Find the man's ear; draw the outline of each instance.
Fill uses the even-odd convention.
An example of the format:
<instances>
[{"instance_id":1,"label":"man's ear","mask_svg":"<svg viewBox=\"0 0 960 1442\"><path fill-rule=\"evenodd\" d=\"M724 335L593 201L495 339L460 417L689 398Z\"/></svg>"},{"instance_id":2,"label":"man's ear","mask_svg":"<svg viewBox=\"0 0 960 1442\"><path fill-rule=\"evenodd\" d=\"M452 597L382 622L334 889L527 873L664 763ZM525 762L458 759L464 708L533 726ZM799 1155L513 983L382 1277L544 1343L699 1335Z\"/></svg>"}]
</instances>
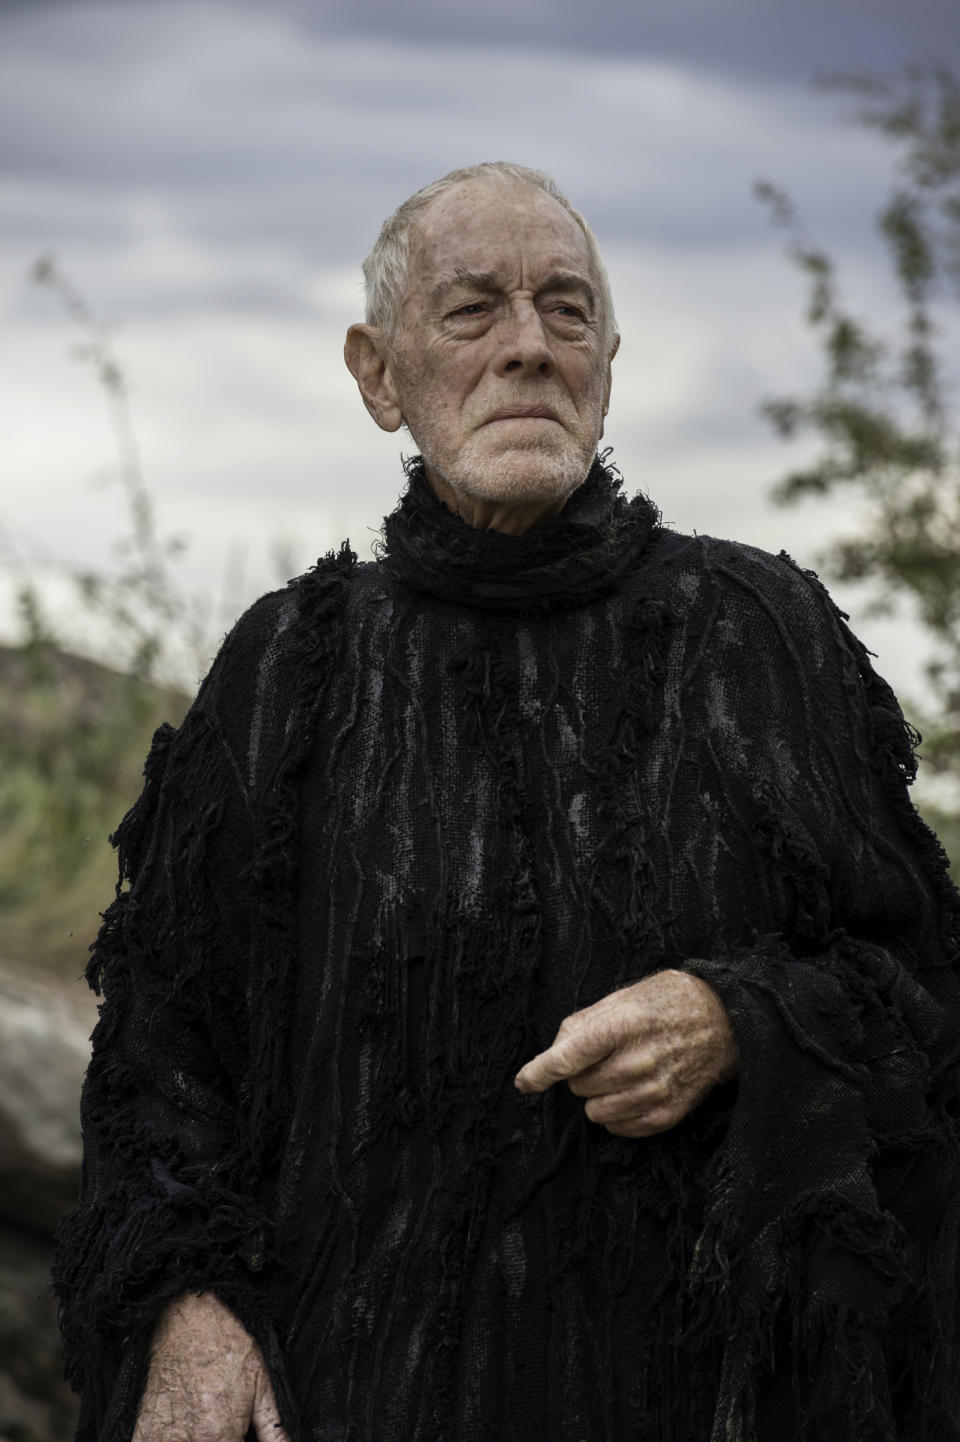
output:
<instances>
[{"instance_id":1,"label":"man's ear","mask_svg":"<svg viewBox=\"0 0 960 1442\"><path fill-rule=\"evenodd\" d=\"M612 343L607 360L604 391L603 418L608 414L611 396L612 378L612 363L620 345L620 335L616 332L613 337ZM599 435L603 436L603 427Z\"/></svg>"},{"instance_id":2,"label":"man's ear","mask_svg":"<svg viewBox=\"0 0 960 1442\"><path fill-rule=\"evenodd\" d=\"M403 423L403 417L392 375L389 353L381 332L371 325L359 323L349 326L344 347L344 360L355 379L368 412L382 429L389 432L397 431Z\"/></svg>"},{"instance_id":3,"label":"man's ear","mask_svg":"<svg viewBox=\"0 0 960 1442\"><path fill-rule=\"evenodd\" d=\"M608 413L611 395L612 377L612 363L619 349L621 338L619 333L614 333L607 361L607 367L604 398L604 416Z\"/></svg>"}]
</instances>

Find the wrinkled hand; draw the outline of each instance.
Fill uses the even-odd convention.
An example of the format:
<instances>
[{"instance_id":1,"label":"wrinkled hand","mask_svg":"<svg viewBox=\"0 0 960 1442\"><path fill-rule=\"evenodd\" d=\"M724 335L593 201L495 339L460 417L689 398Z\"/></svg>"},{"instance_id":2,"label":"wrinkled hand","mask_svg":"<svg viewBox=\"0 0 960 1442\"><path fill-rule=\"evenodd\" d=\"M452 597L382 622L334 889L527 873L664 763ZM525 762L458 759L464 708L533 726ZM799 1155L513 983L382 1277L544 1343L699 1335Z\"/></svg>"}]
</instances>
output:
<instances>
[{"instance_id":1,"label":"wrinkled hand","mask_svg":"<svg viewBox=\"0 0 960 1442\"><path fill-rule=\"evenodd\" d=\"M158 1321L152 1341L150 1369L132 1442L243 1442L252 1422L259 1442L290 1442L281 1425L269 1376L256 1343L226 1306L215 1295L186 1293L168 1304Z\"/></svg>"},{"instance_id":2,"label":"wrinkled hand","mask_svg":"<svg viewBox=\"0 0 960 1442\"><path fill-rule=\"evenodd\" d=\"M588 1008L571 1014L562 1022L552 1046L532 1059L517 1073L515 1084L521 1092L541 1092L564 1077L575 1094L587 1098L585 1115L617 1136L646 1137L674 1127L716 1083L733 1079L739 1070L739 1051L724 1003L708 982L682 971L666 970L610 994Z\"/></svg>"}]
</instances>

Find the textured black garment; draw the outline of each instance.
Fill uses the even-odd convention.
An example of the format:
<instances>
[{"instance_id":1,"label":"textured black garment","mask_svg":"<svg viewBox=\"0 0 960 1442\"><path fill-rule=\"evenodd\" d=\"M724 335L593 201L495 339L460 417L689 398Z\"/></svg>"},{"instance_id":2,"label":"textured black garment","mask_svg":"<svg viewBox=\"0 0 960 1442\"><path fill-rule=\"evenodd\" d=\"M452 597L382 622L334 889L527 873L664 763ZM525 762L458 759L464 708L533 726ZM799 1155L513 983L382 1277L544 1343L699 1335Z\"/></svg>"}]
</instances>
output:
<instances>
[{"instance_id":1,"label":"textured black garment","mask_svg":"<svg viewBox=\"0 0 960 1442\"><path fill-rule=\"evenodd\" d=\"M83 1395L80 1442L127 1442L139 1400L151 1323L167 1299L189 1287L214 1289L262 1344L286 1424L298 1442L768 1442L960 1438L957 1259L960 904L939 845L910 802L914 740L889 689L813 574L750 546L667 531L643 497L627 502L599 463L560 515L518 538L474 531L439 505L416 463L378 561L359 565L347 546L247 612L227 639L182 728L157 731L142 796L118 830L122 887L106 916L87 974L104 999L82 1101L85 1153L81 1206L62 1224L55 1272L69 1375ZM566 1084L521 1096L512 1078L572 1011L666 966L704 976L728 1005L743 1066L675 1128L652 1139L619 1139L591 1122Z\"/></svg>"}]
</instances>

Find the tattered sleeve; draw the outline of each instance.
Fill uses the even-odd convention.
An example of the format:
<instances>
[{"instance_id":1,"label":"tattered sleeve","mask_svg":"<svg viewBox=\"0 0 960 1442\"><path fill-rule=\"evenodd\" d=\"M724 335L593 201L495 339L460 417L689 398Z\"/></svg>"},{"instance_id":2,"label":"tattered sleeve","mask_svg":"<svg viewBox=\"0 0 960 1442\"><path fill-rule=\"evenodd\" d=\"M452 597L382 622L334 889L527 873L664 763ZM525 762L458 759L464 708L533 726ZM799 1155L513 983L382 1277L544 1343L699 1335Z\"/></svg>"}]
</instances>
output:
<instances>
[{"instance_id":1,"label":"tattered sleeve","mask_svg":"<svg viewBox=\"0 0 960 1442\"><path fill-rule=\"evenodd\" d=\"M139 1403L152 1325L167 1300L189 1289L210 1289L229 1305L260 1344L271 1368L282 1413L288 1405L282 1363L269 1319L260 1305L259 1283L270 1262L270 1238L254 1194L244 1181L245 1090L249 1056L248 977L251 921L244 907L244 878L252 847L252 823L242 778L210 704L217 677L205 686L179 731L160 727L146 765L144 790L113 838L119 850L120 882L116 898L106 913L87 972L90 983L103 997L81 1103L84 1149L80 1204L60 1225L55 1272L68 1377L83 1396L78 1442L128 1442Z\"/></svg>"},{"instance_id":2,"label":"tattered sleeve","mask_svg":"<svg viewBox=\"0 0 960 1442\"><path fill-rule=\"evenodd\" d=\"M785 557L744 576L721 556L718 567L744 655L731 655L730 670L746 676L740 726L721 754L736 826L783 899L790 924L687 966L714 986L727 1006L743 1061L725 1141L712 1163L705 1219L691 1273L689 1348L721 1337L724 1361L715 1437L751 1437L760 1376L790 1359L794 1395L820 1419L810 1437L955 1439L960 1436L958 1246L960 1227L958 1063L960 1056L960 908L941 847L915 810L907 790L916 770L912 735L889 686L873 672L867 653L812 573L802 573Z\"/></svg>"}]
</instances>

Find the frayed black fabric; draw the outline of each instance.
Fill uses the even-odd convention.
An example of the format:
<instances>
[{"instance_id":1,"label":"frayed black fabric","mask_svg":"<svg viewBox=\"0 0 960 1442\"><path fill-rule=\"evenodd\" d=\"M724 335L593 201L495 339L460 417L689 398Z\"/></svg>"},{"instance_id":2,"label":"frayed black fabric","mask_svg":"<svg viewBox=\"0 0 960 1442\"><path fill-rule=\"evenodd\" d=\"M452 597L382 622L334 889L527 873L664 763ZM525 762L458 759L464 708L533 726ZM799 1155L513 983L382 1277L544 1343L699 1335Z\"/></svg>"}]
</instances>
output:
<instances>
[{"instance_id":1,"label":"frayed black fabric","mask_svg":"<svg viewBox=\"0 0 960 1442\"><path fill-rule=\"evenodd\" d=\"M385 519L378 556L387 574L403 583L443 599L499 610L534 613L556 606L568 608L611 592L634 565L660 523L659 512L649 499L639 494L628 501L621 494L622 479L614 467L604 464L609 452L597 458L582 485L573 493L558 516L540 521L519 537L473 527L439 505L425 474L422 458L417 455L404 463L409 484L396 510Z\"/></svg>"},{"instance_id":2,"label":"frayed black fabric","mask_svg":"<svg viewBox=\"0 0 960 1442\"><path fill-rule=\"evenodd\" d=\"M590 472L591 538L567 515L568 572L550 524L534 548L486 546L439 504L416 466L377 563L359 564L347 545L247 612L227 639L183 726L157 732L140 799L117 831L121 878L87 971L103 1000L82 1101L85 1149L81 1203L60 1227L55 1275L69 1377L83 1395L78 1442L128 1442L146 1374L151 1326L168 1298L188 1289L215 1291L262 1345L286 1427L298 1442L907 1442L959 1439L960 903L941 848L910 802L917 738L821 584L784 555L661 528L649 503L626 505L603 465ZM667 966L704 976L723 997L739 1040L743 1068L670 1131L648 1139L617 1138L589 1121L567 1086L520 1096L512 1078L571 1012Z\"/></svg>"}]
</instances>

